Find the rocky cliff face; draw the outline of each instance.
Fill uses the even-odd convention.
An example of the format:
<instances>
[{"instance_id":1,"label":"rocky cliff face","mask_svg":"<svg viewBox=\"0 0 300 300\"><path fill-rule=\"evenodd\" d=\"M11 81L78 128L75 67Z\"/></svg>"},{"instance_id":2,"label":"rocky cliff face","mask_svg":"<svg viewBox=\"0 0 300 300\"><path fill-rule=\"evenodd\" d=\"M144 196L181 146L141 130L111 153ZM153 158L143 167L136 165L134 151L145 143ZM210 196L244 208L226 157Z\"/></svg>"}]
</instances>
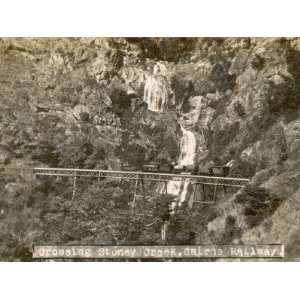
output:
<instances>
[{"instance_id":1,"label":"rocky cliff face","mask_svg":"<svg viewBox=\"0 0 300 300\"><path fill-rule=\"evenodd\" d=\"M299 260L298 241L300 210L300 171L300 112L300 40L296 38L116 38L11 39L4 38L0 40L0 98L1 104L0 121L0 163L4 166L28 164L37 166L120 169L122 163L128 163L136 168L147 162L176 162L181 165L231 164L233 176L251 178L250 184L236 193L221 194L215 206L205 206L190 202L191 187L187 181L179 186L172 181L167 186L173 203L184 203L170 226L169 243L283 243L287 245L287 260ZM22 239L22 247L35 240L34 234L35 230L25 231L23 239L18 236L18 226L9 222L11 202L30 190L27 181L4 178L1 183L3 187L1 207L2 231L7 232L13 225L15 232L14 241ZM125 199L126 187L113 187L116 199ZM57 236L45 237L45 229L41 228L37 236L40 241L59 240ZM116 230L100 236L97 241L114 239ZM47 220L55 228L57 220L66 219L57 208L54 222ZM150 233L138 232L130 240L136 241ZM20 209L25 216L29 205L27 198ZM44 199L48 195L55 192L42 190ZM42 219L40 214L35 216L37 224ZM23 256L15 253L8 258ZM55 196L63 198L54 203L65 201L63 196ZM160 187L148 186L152 191ZM96 229L88 229L91 236ZM1 240L9 240L8 233ZM74 225L70 215L69 223Z\"/></svg>"}]
</instances>

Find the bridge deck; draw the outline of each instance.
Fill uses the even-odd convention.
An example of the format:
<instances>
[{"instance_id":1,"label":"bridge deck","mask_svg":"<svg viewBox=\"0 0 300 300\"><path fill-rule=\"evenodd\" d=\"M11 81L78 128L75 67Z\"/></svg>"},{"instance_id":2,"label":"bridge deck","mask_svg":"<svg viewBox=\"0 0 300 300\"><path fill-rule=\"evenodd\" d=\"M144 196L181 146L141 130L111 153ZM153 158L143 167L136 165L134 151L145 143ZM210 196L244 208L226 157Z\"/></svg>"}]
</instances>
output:
<instances>
[{"instance_id":1,"label":"bridge deck","mask_svg":"<svg viewBox=\"0 0 300 300\"><path fill-rule=\"evenodd\" d=\"M54 176L85 177L106 178L104 177L112 178L132 180L138 180L163 181L183 181L188 180L192 182L192 183L220 185L230 186L241 187L245 185L250 181L246 178L222 177L185 174L163 173L132 171L109 170L81 169L53 168L33 168L33 174L40 176Z\"/></svg>"}]
</instances>

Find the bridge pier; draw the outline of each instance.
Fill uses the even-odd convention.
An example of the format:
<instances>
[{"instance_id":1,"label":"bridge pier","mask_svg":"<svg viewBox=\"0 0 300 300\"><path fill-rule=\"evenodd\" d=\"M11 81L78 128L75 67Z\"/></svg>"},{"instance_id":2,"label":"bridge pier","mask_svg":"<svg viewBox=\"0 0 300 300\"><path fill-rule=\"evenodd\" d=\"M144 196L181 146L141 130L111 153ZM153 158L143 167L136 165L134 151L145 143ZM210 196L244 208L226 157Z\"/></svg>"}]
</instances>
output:
<instances>
[{"instance_id":1,"label":"bridge pier","mask_svg":"<svg viewBox=\"0 0 300 300\"><path fill-rule=\"evenodd\" d=\"M165 221L162 226L161 229L161 239L164 243L166 241L167 231L169 223L168 221Z\"/></svg>"},{"instance_id":2,"label":"bridge pier","mask_svg":"<svg viewBox=\"0 0 300 300\"><path fill-rule=\"evenodd\" d=\"M218 179L216 179L216 185L215 183L214 188L213 201L212 201L214 205L216 202L217 197L216 199L217 196L217 187Z\"/></svg>"},{"instance_id":3,"label":"bridge pier","mask_svg":"<svg viewBox=\"0 0 300 300\"><path fill-rule=\"evenodd\" d=\"M144 201L145 197L145 191L144 182L143 178L137 178L135 181L134 195L133 198L132 205L132 209L134 209L136 204L136 200L138 197L142 197ZM138 194L139 186L140 184L141 188L142 195Z\"/></svg>"},{"instance_id":4,"label":"bridge pier","mask_svg":"<svg viewBox=\"0 0 300 300\"><path fill-rule=\"evenodd\" d=\"M72 197L72 201L75 199L76 191L77 174L75 171L74 175L73 180Z\"/></svg>"},{"instance_id":5,"label":"bridge pier","mask_svg":"<svg viewBox=\"0 0 300 300\"><path fill-rule=\"evenodd\" d=\"M163 192L164 190L164 194L168 194L167 185L168 185L168 181L164 181L164 185L162 191Z\"/></svg>"},{"instance_id":6,"label":"bridge pier","mask_svg":"<svg viewBox=\"0 0 300 300\"><path fill-rule=\"evenodd\" d=\"M192 200L193 198L193 203L210 204L216 204L217 198L217 191L218 181L216 178L216 182L208 185L213 185L213 191L212 200L207 200L207 190L204 186L209 184L205 183L199 182L194 182L193 185L193 193ZM200 191L200 200L199 197L197 197L199 194L199 185L203 186L202 187L202 194Z\"/></svg>"}]
</instances>

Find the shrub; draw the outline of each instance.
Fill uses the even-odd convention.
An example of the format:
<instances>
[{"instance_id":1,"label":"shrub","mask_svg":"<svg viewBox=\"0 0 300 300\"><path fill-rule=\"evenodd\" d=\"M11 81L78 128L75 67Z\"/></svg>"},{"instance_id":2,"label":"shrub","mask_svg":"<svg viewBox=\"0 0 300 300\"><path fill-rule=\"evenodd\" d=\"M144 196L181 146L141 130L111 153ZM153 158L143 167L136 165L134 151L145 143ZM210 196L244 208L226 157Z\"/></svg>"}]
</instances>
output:
<instances>
[{"instance_id":1,"label":"shrub","mask_svg":"<svg viewBox=\"0 0 300 300\"><path fill-rule=\"evenodd\" d=\"M257 187L248 185L244 188L243 192L236 196L235 201L240 204L244 206L243 212L246 222L250 228L259 225L264 219L273 214L282 201L282 200L275 196L277 195L272 195L269 191L264 188Z\"/></svg>"}]
</instances>

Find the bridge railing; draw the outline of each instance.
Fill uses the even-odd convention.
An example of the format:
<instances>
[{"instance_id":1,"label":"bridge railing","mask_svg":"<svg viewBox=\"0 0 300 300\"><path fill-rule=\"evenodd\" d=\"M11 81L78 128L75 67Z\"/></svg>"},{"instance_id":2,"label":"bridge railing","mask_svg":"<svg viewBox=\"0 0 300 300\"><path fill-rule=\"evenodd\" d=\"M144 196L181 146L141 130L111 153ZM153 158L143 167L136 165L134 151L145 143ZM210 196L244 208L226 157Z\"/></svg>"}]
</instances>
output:
<instances>
[{"instance_id":1,"label":"bridge railing","mask_svg":"<svg viewBox=\"0 0 300 300\"><path fill-rule=\"evenodd\" d=\"M133 171L111 170L107 170L83 169L51 168L33 168L34 174L38 176L66 176L73 177L71 176L82 177L109 178L133 180L140 180L140 179L152 181L182 181L189 180L195 184L212 185L217 185L241 187L245 185L250 181L246 178L222 177L214 176L196 175L188 174L166 173L147 172Z\"/></svg>"}]
</instances>

